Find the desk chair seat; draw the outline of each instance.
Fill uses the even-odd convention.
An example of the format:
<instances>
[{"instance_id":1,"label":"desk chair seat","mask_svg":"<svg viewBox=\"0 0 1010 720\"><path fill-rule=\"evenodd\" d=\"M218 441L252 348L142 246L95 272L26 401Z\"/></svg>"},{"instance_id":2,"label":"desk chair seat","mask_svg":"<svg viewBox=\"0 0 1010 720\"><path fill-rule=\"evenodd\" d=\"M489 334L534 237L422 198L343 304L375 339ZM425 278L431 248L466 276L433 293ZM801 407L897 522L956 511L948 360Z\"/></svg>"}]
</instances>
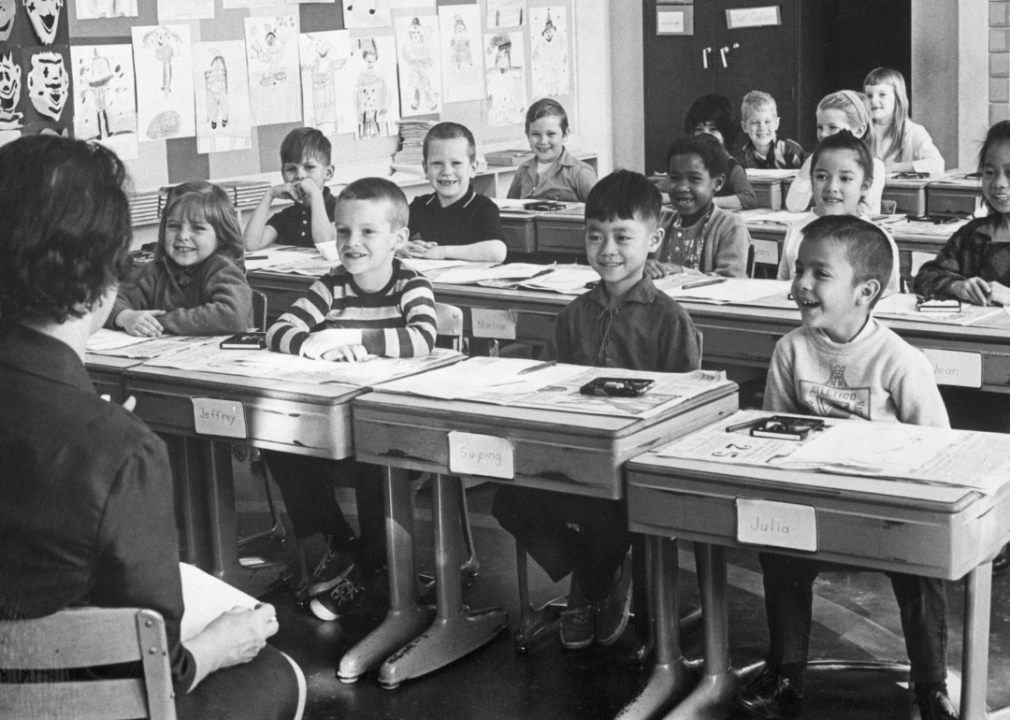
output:
<instances>
[{"instance_id":1,"label":"desk chair seat","mask_svg":"<svg viewBox=\"0 0 1010 720\"><path fill-rule=\"evenodd\" d=\"M0 717L28 720L45 718L51 720L124 720L128 718L150 718L154 720L175 720L176 714L164 622L161 614L150 610L131 608L79 608L65 610L40 619L0 621L0 669L11 671L23 670L49 672L83 669L125 663L142 662L143 678L79 680L0 685Z\"/></svg>"}]
</instances>

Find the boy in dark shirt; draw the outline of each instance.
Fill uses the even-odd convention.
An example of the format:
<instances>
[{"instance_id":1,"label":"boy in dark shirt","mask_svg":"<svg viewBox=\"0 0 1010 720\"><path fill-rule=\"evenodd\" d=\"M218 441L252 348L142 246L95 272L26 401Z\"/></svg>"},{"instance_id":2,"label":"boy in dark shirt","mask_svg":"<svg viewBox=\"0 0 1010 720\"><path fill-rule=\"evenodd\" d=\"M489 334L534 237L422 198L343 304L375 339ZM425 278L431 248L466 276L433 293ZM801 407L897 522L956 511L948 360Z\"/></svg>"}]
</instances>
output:
<instances>
[{"instance_id":1,"label":"boy in dark shirt","mask_svg":"<svg viewBox=\"0 0 1010 720\"><path fill-rule=\"evenodd\" d=\"M621 169L600 181L590 192L586 206L586 246L589 263L600 274L601 282L567 306L558 316L554 336L545 349L547 359L590 366L664 372L688 372L700 366L699 337L688 314L676 301L657 290L644 270L650 252L656 251L662 240L660 192L642 175ZM616 642L626 628L630 605L631 575L628 553L631 539L627 526L625 502L567 495L544 490L502 486L493 501L492 515L519 540L555 582L572 573L571 587L561 629L562 643L571 650L586 647L595 639L603 646Z\"/></svg>"}]
</instances>

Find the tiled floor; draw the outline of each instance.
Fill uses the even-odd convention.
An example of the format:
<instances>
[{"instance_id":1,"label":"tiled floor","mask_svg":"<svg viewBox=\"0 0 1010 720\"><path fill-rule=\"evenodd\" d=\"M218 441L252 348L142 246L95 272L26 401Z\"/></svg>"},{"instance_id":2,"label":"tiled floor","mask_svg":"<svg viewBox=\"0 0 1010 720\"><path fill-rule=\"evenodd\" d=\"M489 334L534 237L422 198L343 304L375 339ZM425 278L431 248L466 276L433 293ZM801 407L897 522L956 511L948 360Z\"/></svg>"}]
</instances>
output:
<instances>
[{"instance_id":1,"label":"tiled floor","mask_svg":"<svg viewBox=\"0 0 1010 720\"><path fill-rule=\"evenodd\" d=\"M323 623L296 608L291 592L277 588L264 598L277 605L282 628L273 643L299 661L309 681L308 719L412 720L529 718L536 720L613 718L647 678L647 671L627 662L635 641L630 630L617 646L568 653L551 639L524 655L516 654L509 636L503 635L479 651L427 677L409 681L394 690L381 689L372 674L349 686L334 678L339 656L381 620L383 611L378 607L335 623ZM905 655L897 609L886 576L869 572L823 574L816 587L815 624L811 645L812 657L860 660L904 659ZM906 691L884 676L865 673L813 673L808 683L807 718L910 718ZM481 567L479 576L465 587L466 601L473 609L498 604L508 609L514 629L518 613L514 545L488 514L493 487L487 485L469 490L472 523ZM730 635L734 663L745 664L761 658L767 639L759 569L755 553L730 553ZM992 620L989 707L1010 704L1010 579L994 579ZM948 587L950 640L948 656L952 694L956 698L960 663L963 590L958 583ZM682 610L697 608L697 585L690 545L680 548ZM426 497L418 498L422 570L433 565ZM536 570L533 597L544 601L565 591ZM697 657L702 651L700 626L684 633L685 653ZM263 514L245 513L241 524L263 523Z\"/></svg>"}]
</instances>

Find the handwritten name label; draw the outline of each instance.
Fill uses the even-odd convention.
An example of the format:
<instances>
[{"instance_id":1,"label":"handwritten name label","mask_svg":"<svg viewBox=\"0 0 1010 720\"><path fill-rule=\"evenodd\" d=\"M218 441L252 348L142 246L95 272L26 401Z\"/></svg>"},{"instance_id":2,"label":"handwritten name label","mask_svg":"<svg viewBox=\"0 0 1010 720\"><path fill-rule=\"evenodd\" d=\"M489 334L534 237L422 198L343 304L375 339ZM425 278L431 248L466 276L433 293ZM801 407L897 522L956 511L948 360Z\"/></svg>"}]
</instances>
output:
<instances>
[{"instance_id":1,"label":"handwritten name label","mask_svg":"<svg viewBox=\"0 0 1010 720\"><path fill-rule=\"evenodd\" d=\"M742 543L778 547L813 552L817 551L816 510L811 506L753 499L738 498L736 502L737 512L737 540Z\"/></svg>"},{"instance_id":2,"label":"handwritten name label","mask_svg":"<svg viewBox=\"0 0 1010 720\"><path fill-rule=\"evenodd\" d=\"M246 422L243 404L238 401L208 398L192 398L195 432L201 435L209 435L243 439L247 438Z\"/></svg>"},{"instance_id":3,"label":"handwritten name label","mask_svg":"<svg viewBox=\"0 0 1010 720\"><path fill-rule=\"evenodd\" d=\"M755 250L755 262L761 264L778 265L779 261L778 247L778 243L773 240L752 239L752 244Z\"/></svg>"},{"instance_id":4,"label":"handwritten name label","mask_svg":"<svg viewBox=\"0 0 1010 720\"><path fill-rule=\"evenodd\" d=\"M472 333L475 338L486 338L514 340L516 336L516 320L511 311L490 309L474 308L471 311Z\"/></svg>"},{"instance_id":5,"label":"handwritten name label","mask_svg":"<svg viewBox=\"0 0 1010 720\"><path fill-rule=\"evenodd\" d=\"M982 355L978 353L942 350L924 347L923 351L933 367L934 377L937 384L978 388L982 386Z\"/></svg>"},{"instance_id":6,"label":"handwritten name label","mask_svg":"<svg viewBox=\"0 0 1010 720\"><path fill-rule=\"evenodd\" d=\"M449 448L449 471L454 474L473 475L504 479L514 479L514 449L509 439L500 437L453 431L448 434Z\"/></svg>"}]
</instances>

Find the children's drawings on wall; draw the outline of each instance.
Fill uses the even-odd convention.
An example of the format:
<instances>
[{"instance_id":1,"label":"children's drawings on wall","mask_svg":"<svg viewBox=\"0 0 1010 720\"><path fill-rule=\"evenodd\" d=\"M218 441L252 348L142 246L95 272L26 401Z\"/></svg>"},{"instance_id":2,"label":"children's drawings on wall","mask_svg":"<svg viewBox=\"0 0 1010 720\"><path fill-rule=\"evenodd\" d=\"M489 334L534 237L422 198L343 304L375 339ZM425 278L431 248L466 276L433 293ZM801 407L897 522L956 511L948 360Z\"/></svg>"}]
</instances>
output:
<instances>
[{"instance_id":1,"label":"children's drawings on wall","mask_svg":"<svg viewBox=\"0 0 1010 720\"><path fill-rule=\"evenodd\" d=\"M246 45L242 40L194 43L193 49L193 79L195 88L197 151L202 154L252 148L252 129L246 55Z\"/></svg>"},{"instance_id":2,"label":"children's drawings on wall","mask_svg":"<svg viewBox=\"0 0 1010 720\"><path fill-rule=\"evenodd\" d=\"M60 24L60 14L65 0L23 0L30 22L40 41L45 45L51 45L55 40Z\"/></svg>"},{"instance_id":3,"label":"children's drawings on wall","mask_svg":"<svg viewBox=\"0 0 1010 720\"><path fill-rule=\"evenodd\" d=\"M439 48L439 33L437 15L397 17L395 21L400 77L401 110L404 117L441 112L442 107L441 58Z\"/></svg>"},{"instance_id":4,"label":"children's drawings on wall","mask_svg":"<svg viewBox=\"0 0 1010 720\"><path fill-rule=\"evenodd\" d=\"M391 10L406 9L413 9L424 8L433 10L436 8L436 4L435 0L389 0Z\"/></svg>"},{"instance_id":5,"label":"children's drawings on wall","mask_svg":"<svg viewBox=\"0 0 1010 720\"><path fill-rule=\"evenodd\" d=\"M176 21L200 19L211 19L215 18L214 0L158 0L157 4L158 20L163 24Z\"/></svg>"},{"instance_id":6,"label":"children's drawings on wall","mask_svg":"<svg viewBox=\"0 0 1010 720\"><path fill-rule=\"evenodd\" d=\"M63 56L55 52L40 52L32 54L31 67L28 76L28 86L29 96L33 106L38 113L51 119L59 121L69 96L70 86L70 77L66 70Z\"/></svg>"},{"instance_id":7,"label":"children's drawings on wall","mask_svg":"<svg viewBox=\"0 0 1010 720\"><path fill-rule=\"evenodd\" d=\"M12 52L4 53L0 51L0 131L16 130L22 127L23 113L19 111L22 88L22 71L20 65L16 62Z\"/></svg>"},{"instance_id":8,"label":"children's drawings on wall","mask_svg":"<svg viewBox=\"0 0 1010 720\"><path fill-rule=\"evenodd\" d=\"M302 120L302 112L296 17L291 14L273 17L253 17L245 19L246 43L249 79L249 89L254 125L275 124Z\"/></svg>"},{"instance_id":9,"label":"children's drawings on wall","mask_svg":"<svg viewBox=\"0 0 1010 720\"><path fill-rule=\"evenodd\" d=\"M343 92L338 92L338 105L349 104L354 110L354 124L352 129L357 138L385 137L396 134L400 111L397 89L397 68L395 42L392 36L359 38L352 41L351 59L344 71L344 75L338 87L343 88ZM343 127L338 132L346 132Z\"/></svg>"},{"instance_id":10,"label":"children's drawings on wall","mask_svg":"<svg viewBox=\"0 0 1010 720\"><path fill-rule=\"evenodd\" d=\"M131 45L104 45L100 46L71 46L75 98L77 105L74 121L74 132L77 139L95 140L115 151L122 158L134 159L138 157L134 70Z\"/></svg>"},{"instance_id":11,"label":"children's drawings on wall","mask_svg":"<svg viewBox=\"0 0 1010 720\"><path fill-rule=\"evenodd\" d=\"M486 85L487 91L488 124L493 127L520 124L524 123L527 104L524 64L523 32L485 34Z\"/></svg>"},{"instance_id":12,"label":"children's drawings on wall","mask_svg":"<svg viewBox=\"0 0 1010 720\"><path fill-rule=\"evenodd\" d=\"M13 31L17 16L16 9L16 0L0 0L0 42L4 42L8 41Z\"/></svg>"},{"instance_id":13,"label":"children's drawings on wall","mask_svg":"<svg viewBox=\"0 0 1010 720\"><path fill-rule=\"evenodd\" d=\"M478 100L484 97L484 71L483 54L481 46L480 11L477 5L445 6L439 16L442 54L443 90L445 103L471 100Z\"/></svg>"},{"instance_id":14,"label":"children's drawings on wall","mask_svg":"<svg viewBox=\"0 0 1010 720\"><path fill-rule=\"evenodd\" d=\"M488 29L493 29L522 26L524 20L526 0L486 0L486 24Z\"/></svg>"},{"instance_id":15,"label":"children's drawings on wall","mask_svg":"<svg viewBox=\"0 0 1010 720\"><path fill-rule=\"evenodd\" d=\"M137 0L77 0L77 20L122 17L134 17L138 16Z\"/></svg>"},{"instance_id":16,"label":"children's drawings on wall","mask_svg":"<svg viewBox=\"0 0 1010 720\"><path fill-rule=\"evenodd\" d=\"M538 99L543 97L567 95L570 91L570 73L568 28L566 7L562 6L530 8L529 15L531 38L531 69L533 98Z\"/></svg>"},{"instance_id":17,"label":"children's drawings on wall","mask_svg":"<svg viewBox=\"0 0 1010 720\"><path fill-rule=\"evenodd\" d=\"M134 61L136 75L144 80L137 85L138 122L141 142L173 137L193 137L196 133L191 40L189 25L163 25L159 26L132 27Z\"/></svg>"},{"instance_id":18,"label":"children's drawings on wall","mask_svg":"<svg viewBox=\"0 0 1010 720\"><path fill-rule=\"evenodd\" d=\"M303 121L306 126L313 126L328 135L339 133L341 125L347 133L354 123L353 107L346 102L338 109L336 97L336 85L337 73L349 62L351 43L348 30L301 34L299 40L302 85Z\"/></svg>"},{"instance_id":19,"label":"children's drawings on wall","mask_svg":"<svg viewBox=\"0 0 1010 720\"><path fill-rule=\"evenodd\" d=\"M349 29L362 28L387 27L392 25L390 10L390 0L340 0L343 12L344 27Z\"/></svg>"}]
</instances>

